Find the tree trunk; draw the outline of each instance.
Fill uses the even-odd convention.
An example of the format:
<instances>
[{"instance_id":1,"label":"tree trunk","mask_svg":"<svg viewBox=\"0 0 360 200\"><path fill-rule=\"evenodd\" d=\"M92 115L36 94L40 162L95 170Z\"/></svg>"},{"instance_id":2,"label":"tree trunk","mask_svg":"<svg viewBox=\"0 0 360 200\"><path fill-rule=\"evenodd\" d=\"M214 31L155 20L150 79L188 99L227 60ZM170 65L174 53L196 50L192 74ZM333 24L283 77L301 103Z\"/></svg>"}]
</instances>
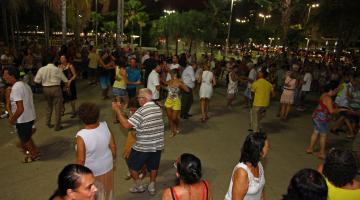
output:
<instances>
[{"instance_id":1,"label":"tree trunk","mask_svg":"<svg viewBox=\"0 0 360 200\"><path fill-rule=\"evenodd\" d=\"M191 37L189 47L188 51L190 55L191 53L192 46L193 42L193 39Z\"/></svg>"},{"instance_id":2,"label":"tree trunk","mask_svg":"<svg viewBox=\"0 0 360 200\"><path fill-rule=\"evenodd\" d=\"M283 44L284 48L286 46L288 42L287 41L288 30L289 26L290 14L290 10L291 0L283 0L281 1L282 13L282 22L281 20L283 32L282 38L283 40Z\"/></svg>"},{"instance_id":3,"label":"tree trunk","mask_svg":"<svg viewBox=\"0 0 360 200\"><path fill-rule=\"evenodd\" d=\"M10 25L11 42L13 48L15 48L15 38L14 27L13 16L11 15L9 19Z\"/></svg>"},{"instance_id":4,"label":"tree trunk","mask_svg":"<svg viewBox=\"0 0 360 200\"><path fill-rule=\"evenodd\" d=\"M80 42L80 34L81 24L80 19L81 21L80 12L80 11L77 4L75 5L76 7L76 16L75 21L76 25L75 30L75 40L78 45Z\"/></svg>"},{"instance_id":5,"label":"tree trunk","mask_svg":"<svg viewBox=\"0 0 360 200\"><path fill-rule=\"evenodd\" d=\"M17 31L16 38L16 47L17 49L20 48L20 36L19 31L20 33L19 21L18 17L18 13L16 10L15 15L15 30Z\"/></svg>"},{"instance_id":6,"label":"tree trunk","mask_svg":"<svg viewBox=\"0 0 360 200\"><path fill-rule=\"evenodd\" d=\"M166 36L166 48L167 56L169 56L169 38L170 37Z\"/></svg>"},{"instance_id":7,"label":"tree trunk","mask_svg":"<svg viewBox=\"0 0 360 200\"><path fill-rule=\"evenodd\" d=\"M43 12L44 28L45 44L45 49L47 50L49 48L50 32L49 13L49 0L45 0L45 2L43 8Z\"/></svg>"},{"instance_id":8,"label":"tree trunk","mask_svg":"<svg viewBox=\"0 0 360 200\"><path fill-rule=\"evenodd\" d=\"M67 32L66 21L66 0L61 0L61 15L62 31L62 43L63 45L66 44L66 36Z\"/></svg>"},{"instance_id":9,"label":"tree trunk","mask_svg":"<svg viewBox=\"0 0 360 200\"><path fill-rule=\"evenodd\" d=\"M6 46L9 46L8 28L7 25L7 13L5 3L4 1L1 6L2 8L2 13L3 29L3 35Z\"/></svg>"},{"instance_id":10,"label":"tree trunk","mask_svg":"<svg viewBox=\"0 0 360 200\"><path fill-rule=\"evenodd\" d=\"M178 55L178 38L176 38L176 41L175 46L176 44L175 49L175 55Z\"/></svg>"},{"instance_id":11,"label":"tree trunk","mask_svg":"<svg viewBox=\"0 0 360 200\"><path fill-rule=\"evenodd\" d=\"M139 40L139 46L141 49L142 45L142 26L140 25L139 27L140 31Z\"/></svg>"},{"instance_id":12,"label":"tree trunk","mask_svg":"<svg viewBox=\"0 0 360 200\"><path fill-rule=\"evenodd\" d=\"M118 47L120 44L121 46L122 39L121 41L122 37L121 39L123 33L122 31L123 11L122 13L123 7L123 0L118 0L117 3L117 30L116 39Z\"/></svg>"}]
</instances>

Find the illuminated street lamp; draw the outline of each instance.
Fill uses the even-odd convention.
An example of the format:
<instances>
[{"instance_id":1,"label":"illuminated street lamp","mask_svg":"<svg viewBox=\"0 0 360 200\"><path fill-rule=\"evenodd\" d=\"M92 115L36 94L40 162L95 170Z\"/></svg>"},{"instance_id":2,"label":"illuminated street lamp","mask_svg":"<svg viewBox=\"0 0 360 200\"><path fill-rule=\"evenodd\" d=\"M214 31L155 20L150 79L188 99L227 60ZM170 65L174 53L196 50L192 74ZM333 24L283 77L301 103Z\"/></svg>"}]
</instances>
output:
<instances>
[{"instance_id":1,"label":"illuminated street lamp","mask_svg":"<svg viewBox=\"0 0 360 200\"><path fill-rule=\"evenodd\" d=\"M176 11L174 10L168 10L166 9L162 11L164 12L164 13L168 15L170 15L176 13Z\"/></svg>"},{"instance_id":2,"label":"illuminated street lamp","mask_svg":"<svg viewBox=\"0 0 360 200\"><path fill-rule=\"evenodd\" d=\"M263 18L263 25L265 25L266 18L267 19L271 18L271 15L266 15L262 13L260 13L257 15L261 18Z\"/></svg>"},{"instance_id":3,"label":"illuminated street lamp","mask_svg":"<svg viewBox=\"0 0 360 200\"><path fill-rule=\"evenodd\" d=\"M245 23L249 22L249 19L244 18L246 19L241 19L237 18L236 21L236 22L241 23Z\"/></svg>"},{"instance_id":4,"label":"illuminated street lamp","mask_svg":"<svg viewBox=\"0 0 360 200\"><path fill-rule=\"evenodd\" d=\"M310 15L312 8L317 8L321 5L319 3L316 3L312 4L307 4L308 8L309 6L308 10L308 14L306 22L307 23L310 17Z\"/></svg>"},{"instance_id":5,"label":"illuminated street lamp","mask_svg":"<svg viewBox=\"0 0 360 200\"><path fill-rule=\"evenodd\" d=\"M306 41L306 46L305 50L308 50L308 48L310 40L309 38L305 38L305 39L307 42Z\"/></svg>"},{"instance_id":6,"label":"illuminated street lamp","mask_svg":"<svg viewBox=\"0 0 360 200\"><path fill-rule=\"evenodd\" d=\"M275 38L267 38L270 40L269 45L270 48L273 41Z\"/></svg>"}]
</instances>

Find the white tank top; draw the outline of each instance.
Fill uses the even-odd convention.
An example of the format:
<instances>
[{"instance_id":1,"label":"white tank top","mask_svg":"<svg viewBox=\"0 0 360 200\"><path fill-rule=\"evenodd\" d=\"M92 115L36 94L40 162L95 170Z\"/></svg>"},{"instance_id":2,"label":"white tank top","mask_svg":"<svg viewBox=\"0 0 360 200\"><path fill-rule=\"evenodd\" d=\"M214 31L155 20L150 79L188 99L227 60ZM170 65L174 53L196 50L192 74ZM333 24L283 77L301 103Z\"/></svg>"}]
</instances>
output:
<instances>
[{"instance_id":1,"label":"white tank top","mask_svg":"<svg viewBox=\"0 0 360 200\"><path fill-rule=\"evenodd\" d=\"M111 151L109 147L110 140L111 134L108 127L106 122L100 122L99 127L92 129L83 129L79 131L76 135L76 137L80 136L83 140L85 144L86 153L85 162L85 166L92 170L95 176L99 176L105 174L113 168L113 160Z\"/></svg>"},{"instance_id":2,"label":"white tank top","mask_svg":"<svg viewBox=\"0 0 360 200\"><path fill-rule=\"evenodd\" d=\"M244 198L244 200L260 200L262 191L265 184L265 180L263 168L262 164L260 162L258 163L259 169L259 177L257 178L253 175L250 169L248 168L246 164L242 163L238 163L235 167L233 171L231 180L228 191L225 197L225 200L231 200L232 198L233 178L234 173L238 168L242 168L243 169L247 172L248 176L249 184L248 190Z\"/></svg>"}]
</instances>

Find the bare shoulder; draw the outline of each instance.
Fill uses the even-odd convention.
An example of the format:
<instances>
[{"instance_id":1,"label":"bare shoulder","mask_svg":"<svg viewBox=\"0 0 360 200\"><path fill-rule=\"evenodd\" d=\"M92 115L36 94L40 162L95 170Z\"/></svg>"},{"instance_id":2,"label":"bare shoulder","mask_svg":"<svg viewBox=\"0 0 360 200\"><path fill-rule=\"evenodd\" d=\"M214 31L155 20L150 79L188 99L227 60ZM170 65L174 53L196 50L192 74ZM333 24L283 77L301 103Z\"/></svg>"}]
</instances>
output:
<instances>
[{"instance_id":1,"label":"bare shoulder","mask_svg":"<svg viewBox=\"0 0 360 200\"><path fill-rule=\"evenodd\" d=\"M246 170L240 167L235 170L233 178L236 179L247 180L248 178L248 174Z\"/></svg>"},{"instance_id":2,"label":"bare shoulder","mask_svg":"<svg viewBox=\"0 0 360 200\"><path fill-rule=\"evenodd\" d=\"M166 188L166 190L165 188L162 194L162 200L170 200L171 198L171 192L170 188Z\"/></svg>"}]
</instances>

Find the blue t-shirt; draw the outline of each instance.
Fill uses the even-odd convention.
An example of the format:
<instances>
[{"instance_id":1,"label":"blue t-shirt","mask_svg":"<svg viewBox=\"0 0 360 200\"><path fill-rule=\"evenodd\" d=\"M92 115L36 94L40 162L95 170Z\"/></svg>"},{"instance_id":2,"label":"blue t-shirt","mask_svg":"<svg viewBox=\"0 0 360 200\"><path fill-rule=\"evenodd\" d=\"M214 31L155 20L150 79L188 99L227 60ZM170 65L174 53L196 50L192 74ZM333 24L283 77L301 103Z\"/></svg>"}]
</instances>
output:
<instances>
[{"instance_id":1,"label":"blue t-shirt","mask_svg":"<svg viewBox=\"0 0 360 200\"><path fill-rule=\"evenodd\" d=\"M134 69L130 67L127 67L126 70L128 77L128 81L131 82L135 82L140 81L141 76L140 74L140 70L136 68ZM128 89L132 89L136 88L136 85L128 84L127 87Z\"/></svg>"}]
</instances>

